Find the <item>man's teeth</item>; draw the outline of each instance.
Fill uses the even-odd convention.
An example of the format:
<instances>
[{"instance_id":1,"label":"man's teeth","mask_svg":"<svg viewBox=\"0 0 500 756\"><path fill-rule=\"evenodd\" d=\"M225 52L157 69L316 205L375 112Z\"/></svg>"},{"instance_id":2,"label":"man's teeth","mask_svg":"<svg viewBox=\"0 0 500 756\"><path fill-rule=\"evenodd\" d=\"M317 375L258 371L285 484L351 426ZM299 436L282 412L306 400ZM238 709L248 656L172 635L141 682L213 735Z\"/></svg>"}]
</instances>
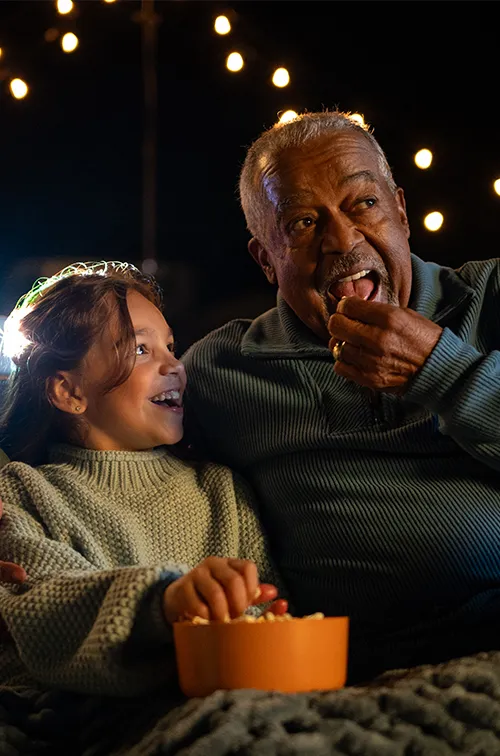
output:
<instances>
[{"instance_id":1,"label":"man's teeth","mask_svg":"<svg viewBox=\"0 0 500 756\"><path fill-rule=\"evenodd\" d=\"M178 400L180 397L180 392L176 390L170 390L172 391L163 392L151 398L151 401L155 402L174 401Z\"/></svg>"},{"instance_id":2,"label":"man's teeth","mask_svg":"<svg viewBox=\"0 0 500 756\"><path fill-rule=\"evenodd\" d=\"M357 273L347 277L338 279L335 283L340 283L349 282L360 279L360 278L364 277L370 273L370 270L364 270Z\"/></svg>"}]
</instances>

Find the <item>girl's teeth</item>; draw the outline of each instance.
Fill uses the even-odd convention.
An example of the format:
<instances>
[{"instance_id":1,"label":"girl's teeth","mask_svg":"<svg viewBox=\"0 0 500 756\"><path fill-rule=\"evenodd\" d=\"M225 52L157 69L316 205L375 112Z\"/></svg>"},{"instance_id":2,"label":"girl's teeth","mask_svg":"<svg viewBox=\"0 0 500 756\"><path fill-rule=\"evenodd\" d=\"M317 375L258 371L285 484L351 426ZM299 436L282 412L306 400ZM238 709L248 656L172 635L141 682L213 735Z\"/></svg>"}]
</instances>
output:
<instances>
[{"instance_id":1,"label":"girl's teeth","mask_svg":"<svg viewBox=\"0 0 500 756\"><path fill-rule=\"evenodd\" d=\"M337 283L349 282L360 279L361 278L369 274L370 270L364 270L357 273L337 280Z\"/></svg>"},{"instance_id":2,"label":"girl's teeth","mask_svg":"<svg viewBox=\"0 0 500 756\"><path fill-rule=\"evenodd\" d=\"M171 390L173 391L164 392L152 398L151 401L156 402L164 402L167 398L172 400L176 400L180 398L180 392L176 390Z\"/></svg>"}]
</instances>

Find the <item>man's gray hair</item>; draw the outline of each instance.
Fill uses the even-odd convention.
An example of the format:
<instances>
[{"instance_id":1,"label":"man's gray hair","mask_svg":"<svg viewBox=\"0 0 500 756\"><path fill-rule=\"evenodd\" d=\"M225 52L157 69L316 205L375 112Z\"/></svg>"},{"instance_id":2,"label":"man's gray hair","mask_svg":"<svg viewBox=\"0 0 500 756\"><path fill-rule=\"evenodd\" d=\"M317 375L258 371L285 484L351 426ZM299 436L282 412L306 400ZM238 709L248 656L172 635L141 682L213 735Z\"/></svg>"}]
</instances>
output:
<instances>
[{"instance_id":1,"label":"man's gray hair","mask_svg":"<svg viewBox=\"0 0 500 756\"><path fill-rule=\"evenodd\" d=\"M264 242L267 236L266 221L266 206L268 202L262 183L262 164L270 159L276 159L279 154L290 148L302 146L306 143L336 132L348 130L361 134L369 141L376 153L380 170L393 194L397 188L384 152L373 135L370 127L353 118L351 113L335 110L303 114L287 122L277 124L264 132L249 148L241 171L239 183L239 194L248 229L252 235Z\"/></svg>"}]
</instances>

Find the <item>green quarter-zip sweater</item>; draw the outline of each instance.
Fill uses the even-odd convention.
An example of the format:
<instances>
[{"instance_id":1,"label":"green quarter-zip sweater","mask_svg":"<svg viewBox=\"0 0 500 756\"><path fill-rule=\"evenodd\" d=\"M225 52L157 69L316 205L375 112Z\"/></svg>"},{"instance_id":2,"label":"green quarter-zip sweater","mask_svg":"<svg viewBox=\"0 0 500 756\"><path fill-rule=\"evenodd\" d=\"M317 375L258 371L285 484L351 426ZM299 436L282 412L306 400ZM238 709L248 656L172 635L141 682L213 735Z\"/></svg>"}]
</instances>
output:
<instances>
[{"instance_id":1,"label":"green quarter-zip sweater","mask_svg":"<svg viewBox=\"0 0 500 756\"><path fill-rule=\"evenodd\" d=\"M369 392L335 374L331 354L278 295L277 307L253 320L234 320L196 343L183 358L188 372L187 428L201 452L242 472L257 491L275 559L298 613L320 612L351 616L351 676L353 680L384 669L457 656L489 646L500 648L500 311L500 260L472 262L456 271L425 262L412 255L413 283L410 307L443 327L442 337L403 397Z\"/></svg>"},{"instance_id":2,"label":"green quarter-zip sweater","mask_svg":"<svg viewBox=\"0 0 500 756\"><path fill-rule=\"evenodd\" d=\"M171 629L163 618L161 596L168 584L210 555L255 560L262 581L278 583L268 561L266 545L248 486L227 468L211 464L186 464L163 448L142 452L100 452L62 445L50 449L50 463L34 468L19 462L8 463L0 472L0 496L5 506L0 528L0 553L3 559L18 562L27 570L28 580L23 586L0 585L0 613L12 640L0 643L0 684L40 684L84 693L125 696L142 694L174 682L176 675Z\"/></svg>"}]
</instances>

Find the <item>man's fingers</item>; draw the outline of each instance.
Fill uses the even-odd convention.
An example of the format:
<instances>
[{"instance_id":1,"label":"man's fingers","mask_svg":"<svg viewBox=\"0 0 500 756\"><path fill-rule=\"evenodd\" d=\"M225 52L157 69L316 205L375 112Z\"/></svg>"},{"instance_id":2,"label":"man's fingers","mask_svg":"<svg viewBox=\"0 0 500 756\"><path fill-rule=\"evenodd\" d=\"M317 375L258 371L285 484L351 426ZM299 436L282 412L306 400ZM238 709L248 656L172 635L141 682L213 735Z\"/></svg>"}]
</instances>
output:
<instances>
[{"instance_id":1,"label":"man's fingers","mask_svg":"<svg viewBox=\"0 0 500 756\"><path fill-rule=\"evenodd\" d=\"M342 315L335 315L330 318L329 326L329 330L332 337L329 342L329 349L333 352L333 348L337 342L345 342L351 344L375 355L379 357L383 355L384 351L379 342L379 338L381 333L377 327L354 321L348 319Z\"/></svg>"},{"instance_id":2,"label":"man's fingers","mask_svg":"<svg viewBox=\"0 0 500 756\"><path fill-rule=\"evenodd\" d=\"M24 582L27 578L26 571L20 566L14 563L6 562L0 562L0 582L20 584Z\"/></svg>"},{"instance_id":3,"label":"man's fingers","mask_svg":"<svg viewBox=\"0 0 500 756\"><path fill-rule=\"evenodd\" d=\"M385 303L368 301L362 299L356 296L351 296L341 300L337 306L336 310L336 314L343 315L348 318L354 320L370 325L376 325L382 328L386 328L394 310L399 308Z\"/></svg>"}]
</instances>

